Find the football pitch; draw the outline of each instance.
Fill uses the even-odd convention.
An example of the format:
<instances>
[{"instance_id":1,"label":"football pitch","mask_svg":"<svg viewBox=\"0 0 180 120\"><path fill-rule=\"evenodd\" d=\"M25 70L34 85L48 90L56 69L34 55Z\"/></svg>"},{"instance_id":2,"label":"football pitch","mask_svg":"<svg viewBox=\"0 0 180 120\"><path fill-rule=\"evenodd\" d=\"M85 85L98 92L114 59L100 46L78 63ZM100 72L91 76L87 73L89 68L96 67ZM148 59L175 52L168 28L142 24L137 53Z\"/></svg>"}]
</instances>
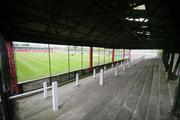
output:
<instances>
[{"instance_id":1,"label":"football pitch","mask_svg":"<svg viewBox=\"0 0 180 120\"><path fill-rule=\"evenodd\" d=\"M50 75L49 58L48 52L15 52L15 60L16 64L17 76L18 82L22 82L24 81L37 79L43 77L47 77ZM88 68L89 66L89 54L83 54L83 57L82 55L78 53L74 54L69 54L69 66L68 63L68 54L64 52L51 52L50 55L51 75L62 74L70 71L78 70L82 68ZM99 58L99 64L110 63L111 61L111 60L110 56L106 56L100 55ZM98 55L93 55L93 66L99 65L98 64Z\"/></svg>"}]
</instances>

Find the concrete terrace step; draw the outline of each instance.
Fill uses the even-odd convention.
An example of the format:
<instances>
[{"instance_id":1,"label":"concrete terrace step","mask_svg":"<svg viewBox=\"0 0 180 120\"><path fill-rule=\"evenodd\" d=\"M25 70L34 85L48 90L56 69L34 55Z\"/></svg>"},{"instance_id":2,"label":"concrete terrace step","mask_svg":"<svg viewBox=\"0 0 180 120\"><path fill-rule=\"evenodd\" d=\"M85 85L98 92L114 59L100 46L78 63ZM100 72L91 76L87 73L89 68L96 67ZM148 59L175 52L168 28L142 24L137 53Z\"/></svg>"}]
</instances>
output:
<instances>
[{"instance_id":1,"label":"concrete terrace step","mask_svg":"<svg viewBox=\"0 0 180 120\"><path fill-rule=\"evenodd\" d=\"M141 69L138 74L137 73L135 77L134 75L134 79L131 79L131 80L124 89L121 90L123 91L119 91L117 95L106 105L107 106L103 108L100 112L100 113L94 116L89 117L88 120L92 119L93 120L102 120L106 119L107 120L116 119L118 114L122 112L120 112L121 109L120 108L122 107L125 100L129 94L129 92L133 90L135 87L136 89L139 82L139 80L138 80L140 75L141 75L144 70L144 68L141 68ZM128 116L129 115L125 116L128 117Z\"/></svg>"},{"instance_id":2,"label":"concrete terrace step","mask_svg":"<svg viewBox=\"0 0 180 120\"><path fill-rule=\"evenodd\" d=\"M126 69L124 73L120 67L118 70L118 74L116 77L114 74L114 69L107 70L104 76L104 85L102 86L99 85L99 73L97 74L96 79L93 79L92 76L80 80L80 86L76 87L74 82L68 84L63 86L59 87L58 92L61 105L60 109L56 112L53 112L52 107L51 91L48 91L48 99L43 99L42 93L18 100L17 101L18 104L17 109L18 119L23 120L23 119L30 120L88 120L152 120L173 120L169 113L172 107L171 100L163 66L160 59L150 59L148 60L144 60L138 64ZM170 92L173 94L173 91Z\"/></svg>"},{"instance_id":3,"label":"concrete terrace step","mask_svg":"<svg viewBox=\"0 0 180 120\"><path fill-rule=\"evenodd\" d=\"M141 95L139 99L138 103L135 110L132 115L132 119L139 119L144 120L145 118L146 113L148 109L148 105L150 98L150 93L151 95L150 90L151 92L152 79L154 66L152 65L146 77L144 86L143 87L143 91L142 89Z\"/></svg>"},{"instance_id":4,"label":"concrete terrace step","mask_svg":"<svg viewBox=\"0 0 180 120\"><path fill-rule=\"evenodd\" d=\"M160 85L159 74L160 76L159 72L160 73L159 69L156 68L158 67L154 67L157 69L154 69L153 74L151 89L149 101L148 107L145 119L148 120L158 120L160 119L159 112L160 101L159 97L160 91ZM158 64L155 64L155 66L159 66Z\"/></svg>"},{"instance_id":5,"label":"concrete terrace step","mask_svg":"<svg viewBox=\"0 0 180 120\"><path fill-rule=\"evenodd\" d=\"M120 119L132 119L133 117L133 115L135 115L140 104L140 101L143 95L143 90L144 92L145 86L143 85L147 84L147 73L148 75L150 71L149 64L145 71L141 73L141 77L138 78L139 80L136 86L136 88L135 86L133 90L132 88L132 90L126 100L125 100L120 112L119 113L117 117L117 120ZM125 112L126 116L124 118L124 114Z\"/></svg>"}]
</instances>

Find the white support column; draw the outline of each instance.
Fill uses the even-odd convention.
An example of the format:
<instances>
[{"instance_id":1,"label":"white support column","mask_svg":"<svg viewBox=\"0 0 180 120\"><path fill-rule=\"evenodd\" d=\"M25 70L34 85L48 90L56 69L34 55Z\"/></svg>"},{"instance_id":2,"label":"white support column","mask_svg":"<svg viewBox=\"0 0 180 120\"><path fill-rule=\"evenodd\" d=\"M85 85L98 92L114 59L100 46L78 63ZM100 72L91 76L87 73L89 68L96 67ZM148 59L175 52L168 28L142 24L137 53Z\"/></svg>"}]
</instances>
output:
<instances>
[{"instance_id":1,"label":"white support column","mask_svg":"<svg viewBox=\"0 0 180 120\"><path fill-rule=\"evenodd\" d=\"M111 65L111 71L113 71L113 69L114 65L112 63Z\"/></svg>"},{"instance_id":2,"label":"white support column","mask_svg":"<svg viewBox=\"0 0 180 120\"><path fill-rule=\"evenodd\" d=\"M121 61L120 67L124 66L123 65L123 63Z\"/></svg>"},{"instance_id":3,"label":"white support column","mask_svg":"<svg viewBox=\"0 0 180 120\"><path fill-rule=\"evenodd\" d=\"M132 67L133 65L133 61L132 59L130 64L131 64Z\"/></svg>"},{"instance_id":4,"label":"white support column","mask_svg":"<svg viewBox=\"0 0 180 120\"><path fill-rule=\"evenodd\" d=\"M53 111L57 111L59 106L58 95L58 88L57 81L53 81L55 82L52 82L52 95L53 107Z\"/></svg>"},{"instance_id":5,"label":"white support column","mask_svg":"<svg viewBox=\"0 0 180 120\"><path fill-rule=\"evenodd\" d=\"M125 63L123 63L123 73L125 70Z\"/></svg>"},{"instance_id":6,"label":"white support column","mask_svg":"<svg viewBox=\"0 0 180 120\"><path fill-rule=\"evenodd\" d=\"M96 69L93 69L93 77L95 80L96 76Z\"/></svg>"},{"instance_id":7,"label":"white support column","mask_svg":"<svg viewBox=\"0 0 180 120\"><path fill-rule=\"evenodd\" d=\"M132 65L136 64L135 63L134 58L132 61Z\"/></svg>"},{"instance_id":8,"label":"white support column","mask_svg":"<svg viewBox=\"0 0 180 120\"><path fill-rule=\"evenodd\" d=\"M102 87L103 83L103 69L100 69L100 79L99 83Z\"/></svg>"},{"instance_id":9,"label":"white support column","mask_svg":"<svg viewBox=\"0 0 180 120\"><path fill-rule=\"evenodd\" d=\"M128 67L131 67L131 63L132 62L128 61Z\"/></svg>"},{"instance_id":10,"label":"white support column","mask_svg":"<svg viewBox=\"0 0 180 120\"><path fill-rule=\"evenodd\" d=\"M79 86L79 75L80 74L76 73L76 86Z\"/></svg>"},{"instance_id":11,"label":"white support column","mask_svg":"<svg viewBox=\"0 0 180 120\"><path fill-rule=\"evenodd\" d=\"M115 69L115 76L117 76L118 69L117 65L114 69Z\"/></svg>"},{"instance_id":12,"label":"white support column","mask_svg":"<svg viewBox=\"0 0 180 120\"><path fill-rule=\"evenodd\" d=\"M47 97L47 82L45 81L44 80L43 85L44 97L45 100Z\"/></svg>"},{"instance_id":13,"label":"white support column","mask_svg":"<svg viewBox=\"0 0 180 120\"><path fill-rule=\"evenodd\" d=\"M104 74L106 71L106 66L104 66Z\"/></svg>"},{"instance_id":14,"label":"white support column","mask_svg":"<svg viewBox=\"0 0 180 120\"><path fill-rule=\"evenodd\" d=\"M118 70L119 65L118 61L116 65L116 66Z\"/></svg>"}]
</instances>

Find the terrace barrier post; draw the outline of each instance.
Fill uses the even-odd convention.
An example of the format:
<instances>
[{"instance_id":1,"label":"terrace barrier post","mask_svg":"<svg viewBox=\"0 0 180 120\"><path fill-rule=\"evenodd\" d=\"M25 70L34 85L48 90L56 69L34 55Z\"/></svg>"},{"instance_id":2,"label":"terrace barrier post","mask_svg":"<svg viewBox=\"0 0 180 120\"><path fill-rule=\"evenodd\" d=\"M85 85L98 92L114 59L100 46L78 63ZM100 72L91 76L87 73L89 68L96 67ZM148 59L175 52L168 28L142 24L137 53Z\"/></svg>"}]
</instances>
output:
<instances>
[{"instance_id":1,"label":"terrace barrier post","mask_svg":"<svg viewBox=\"0 0 180 120\"><path fill-rule=\"evenodd\" d=\"M100 79L99 83L102 87L103 83L103 69L101 69L100 72Z\"/></svg>"},{"instance_id":2,"label":"terrace barrier post","mask_svg":"<svg viewBox=\"0 0 180 120\"><path fill-rule=\"evenodd\" d=\"M131 67L131 63L129 59L128 62L128 67Z\"/></svg>"},{"instance_id":3,"label":"terrace barrier post","mask_svg":"<svg viewBox=\"0 0 180 120\"><path fill-rule=\"evenodd\" d=\"M118 72L118 66L116 65L114 69L115 69L115 76L117 76Z\"/></svg>"},{"instance_id":4,"label":"terrace barrier post","mask_svg":"<svg viewBox=\"0 0 180 120\"><path fill-rule=\"evenodd\" d=\"M125 70L125 63L123 63L123 73Z\"/></svg>"},{"instance_id":5,"label":"terrace barrier post","mask_svg":"<svg viewBox=\"0 0 180 120\"><path fill-rule=\"evenodd\" d=\"M96 69L93 69L93 77L95 80L96 76Z\"/></svg>"},{"instance_id":6,"label":"terrace barrier post","mask_svg":"<svg viewBox=\"0 0 180 120\"><path fill-rule=\"evenodd\" d=\"M117 69L119 67L119 63L117 61L117 65L116 63Z\"/></svg>"},{"instance_id":7,"label":"terrace barrier post","mask_svg":"<svg viewBox=\"0 0 180 120\"><path fill-rule=\"evenodd\" d=\"M45 80L43 83L44 95L44 99L48 98L47 97L47 82Z\"/></svg>"},{"instance_id":8,"label":"terrace barrier post","mask_svg":"<svg viewBox=\"0 0 180 120\"><path fill-rule=\"evenodd\" d=\"M57 111L59 106L58 95L58 88L57 81L53 81L55 82L52 82L52 93L53 107L53 111Z\"/></svg>"},{"instance_id":9,"label":"terrace barrier post","mask_svg":"<svg viewBox=\"0 0 180 120\"><path fill-rule=\"evenodd\" d=\"M112 62L111 67L111 71L113 71L114 64Z\"/></svg>"},{"instance_id":10,"label":"terrace barrier post","mask_svg":"<svg viewBox=\"0 0 180 120\"><path fill-rule=\"evenodd\" d=\"M106 66L104 66L104 74L106 71Z\"/></svg>"},{"instance_id":11,"label":"terrace barrier post","mask_svg":"<svg viewBox=\"0 0 180 120\"><path fill-rule=\"evenodd\" d=\"M80 74L76 73L76 86L79 86L79 75Z\"/></svg>"}]
</instances>

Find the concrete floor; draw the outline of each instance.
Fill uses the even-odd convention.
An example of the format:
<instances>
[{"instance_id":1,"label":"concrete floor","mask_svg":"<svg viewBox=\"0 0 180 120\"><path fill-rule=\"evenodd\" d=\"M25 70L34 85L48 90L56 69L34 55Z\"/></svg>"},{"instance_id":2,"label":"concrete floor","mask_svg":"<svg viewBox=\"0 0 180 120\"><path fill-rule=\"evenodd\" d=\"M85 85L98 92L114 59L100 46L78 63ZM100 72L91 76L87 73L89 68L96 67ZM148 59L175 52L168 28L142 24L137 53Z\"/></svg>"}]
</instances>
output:
<instances>
[{"instance_id":1,"label":"concrete floor","mask_svg":"<svg viewBox=\"0 0 180 120\"><path fill-rule=\"evenodd\" d=\"M142 61L136 65L129 67L124 73L120 67L118 70L118 76L115 77L113 69L107 70L104 76L104 85L102 86L99 85L99 75L98 73L96 79L94 79L90 76L80 80L80 86L76 87L74 82L62 86L58 88L60 106L59 110L55 113L52 108L52 103L51 90L48 91L48 98L43 100L43 93L41 93L17 100L17 118L20 120L130 120L160 120L158 119L167 120L172 120L173 118L169 115L172 105L172 96L174 92L175 85L168 85L166 80L166 76L160 59L148 59ZM172 88L172 90L169 89Z\"/></svg>"}]
</instances>

